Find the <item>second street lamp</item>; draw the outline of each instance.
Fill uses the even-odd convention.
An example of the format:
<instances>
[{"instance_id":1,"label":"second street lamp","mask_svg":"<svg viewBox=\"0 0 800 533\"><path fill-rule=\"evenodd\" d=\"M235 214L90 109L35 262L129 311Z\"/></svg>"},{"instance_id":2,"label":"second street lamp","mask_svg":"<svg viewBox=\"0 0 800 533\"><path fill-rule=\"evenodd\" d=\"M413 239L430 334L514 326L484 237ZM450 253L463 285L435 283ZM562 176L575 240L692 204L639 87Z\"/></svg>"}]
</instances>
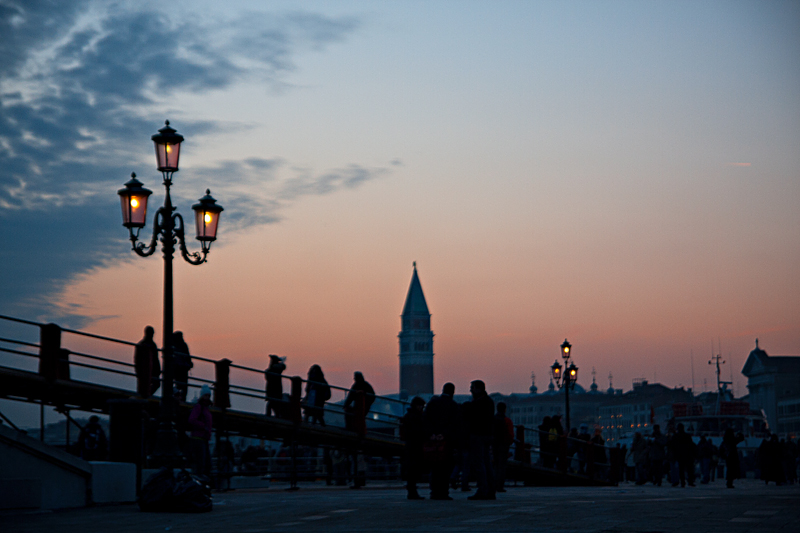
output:
<instances>
[{"instance_id":1,"label":"second street lamp","mask_svg":"<svg viewBox=\"0 0 800 533\"><path fill-rule=\"evenodd\" d=\"M557 386L565 391L565 430L568 435L570 427L569 391L573 389L577 381L578 369L574 362L570 362L571 350L572 346L566 339L561 345L562 357L564 360L564 367L556 360L551 367L552 376Z\"/></svg>"},{"instance_id":2,"label":"second street lamp","mask_svg":"<svg viewBox=\"0 0 800 533\"><path fill-rule=\"evenodd\" d=\"M172 348L173 320L173 286L172 265L176 242L179 246L182 258L192 265L199 265L205 262L212 242L216 239L219 217L223 209L210 194L209 189L194 207L197 237L201 244L201 252L189 253L185 240L185 226L183 218L172 204L170 192L174 173L179 170L180 145L185 139L165 122L165 126L152 136L156 151L157 169L161 172L166 192L164 205L155 213L153 235L148 245L138 241L139 232L146 222L147 200L151 193L133 174L123 189L118 190L121 201L123 225L128 228L133 251L139 256L146 257L155 253L160 235L164 262L164 300L162 342L163 373L158 433L153 455L163 464L171 466L180 453L173 423L174 412Z\"/></svg>"}]
</instances>

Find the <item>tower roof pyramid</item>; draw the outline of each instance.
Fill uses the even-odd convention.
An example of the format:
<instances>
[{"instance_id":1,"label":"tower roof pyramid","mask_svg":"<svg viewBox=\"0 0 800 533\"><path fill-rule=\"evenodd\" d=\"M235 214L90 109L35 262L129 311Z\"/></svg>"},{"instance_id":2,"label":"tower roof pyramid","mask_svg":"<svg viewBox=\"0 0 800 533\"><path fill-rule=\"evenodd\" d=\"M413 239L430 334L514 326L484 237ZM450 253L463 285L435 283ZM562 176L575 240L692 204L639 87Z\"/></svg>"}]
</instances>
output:
<instances>
[{"instance_id":1,"label":"tower roof pyramid","mask_svg":"<svg viewBox=\"0 0 800 533\"><path fill-rule=\"evenodd\" d=\"M414 269L405 304L403 309L402 316L408 316L412 315L419 316L421 315L429 317L430 315L423 291L419 279L416 267L416 261L413 264Z\"/></svg>"}]
</instances>

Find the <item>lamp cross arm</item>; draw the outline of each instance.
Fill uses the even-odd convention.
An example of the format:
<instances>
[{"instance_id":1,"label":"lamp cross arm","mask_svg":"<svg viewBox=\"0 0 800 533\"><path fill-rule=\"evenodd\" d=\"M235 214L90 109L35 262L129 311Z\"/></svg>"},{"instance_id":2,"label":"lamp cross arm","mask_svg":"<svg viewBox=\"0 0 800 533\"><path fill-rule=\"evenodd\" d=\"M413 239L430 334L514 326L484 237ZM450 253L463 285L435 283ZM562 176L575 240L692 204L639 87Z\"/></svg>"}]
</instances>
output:
<instances>
[{"instance_id":1,"label":"lamp cross arm","mask_svg":"<svg viewBox=\"0 0 800 533\"><path fill-rule=\"evenodd\" d=\"M194 265L199 265L205 262L208 252L208 250L204 248L201 252L196 252L190 253L187 248L185 240L185 226L183 218L178 212L173 215L173 224L175 228L175 236L177 237L182 257L187 262Z\"/></svg>"},{"instance_id":2,"label":"lamp cross arm","mask_svg":"<svg viewBox=\"0 0 800 533\"><path fill-rule=\"evenodd\" d=\"M154 227L152 236L149 244L147 246L142 242L137 242L138 238L130 228L130 239L132 243L132 250L138 255L142 257L147 257L156 252L158 242L158 238L160 234L164 233L164 227L161 221L161 217L164 215L165 207L162 207L157 210L154 216Z\"/></svg>"}]
</instances>

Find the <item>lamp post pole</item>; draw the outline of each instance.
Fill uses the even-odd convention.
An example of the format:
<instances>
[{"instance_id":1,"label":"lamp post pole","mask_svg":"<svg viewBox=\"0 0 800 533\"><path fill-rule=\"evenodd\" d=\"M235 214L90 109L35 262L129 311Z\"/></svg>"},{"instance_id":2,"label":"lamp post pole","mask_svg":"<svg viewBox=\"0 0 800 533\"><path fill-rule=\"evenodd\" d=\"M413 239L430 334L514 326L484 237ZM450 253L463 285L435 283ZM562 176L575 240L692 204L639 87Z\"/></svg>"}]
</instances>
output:
<instances>
[{"instance_id":1,"label":"lamp post pole","mask_svg":"<svg viewBox=\"0 0 800 533\"><path fill-rule=\"evenodd\" d=\"M567 373L564 377L565 403L565 433L568 435L570 431L570 412L569 399L570 383L569 374Z\"/></svg>"},{"instance_id":2,"label":"lamp post pole","mask_svg":"<svg viewBox=\"0 0 800 533\"><path fill-rule=\"evenodd\" d=\"M163 225L161 238L164 263L164 279L162 348L163 372L159 427L153 454L160 463L171 464L174 458L180 456L180 452L173 420L175 415L173 388L173 362L172 337L174 325L173 304L173 264L175 237L175 222L172 216L162 216ZM165 181L166 192L164 205L162 209L164 214L171 214L174 210L171 199L170 190L171 181Z\"/></svg>"},{"instance_id":3,"label":"lamp post pole","mask_svg":"<svg viewBox=\"0 0 800 533\"><path fill-rule=\"evenodd\" d=\"M173 263L175 245L179 244L182 257L191 265L199 265L205 262L212 242L216 239L219 216L223 209L210 195L210 191L194 205L197 238L201 243L201 252L188 253L185 240L185 226L183 218L172 204L170 190L174 173L178 171L180 145L184 138L173 129L167 120L164 128L152 137L156 151L158 170L162 172L163 184L166 190L164 205L155 213L153 234L149 245L137 241L139 232L146 224L147 200L152 192L142 186L134 174L118 193L121 199L123 225L128 228L133 251L143 258L155 253L160 236L164 261L162 354L163 360L162 394L160 402L159 425L153 455L161 465L172 466L180 454L174 423L173 360L172 340L173 332Z\"/></svg>"},{"instance_id":4,"label":"lamp post pole","mask_svg":"<svg viewBox=\"0 0 800 533\"><path fill-rule=\"evenodd\" d=\"M572 345L566 340L560 345L564 362L563 366L556 360L551 367L552 376L557 386L564 389L565 393L565 430L568 435L570 429L570 419L569 392L574 386L577 381L578 369L574 362L570 362L571 351Z\"/></svg>"}]
</instances>

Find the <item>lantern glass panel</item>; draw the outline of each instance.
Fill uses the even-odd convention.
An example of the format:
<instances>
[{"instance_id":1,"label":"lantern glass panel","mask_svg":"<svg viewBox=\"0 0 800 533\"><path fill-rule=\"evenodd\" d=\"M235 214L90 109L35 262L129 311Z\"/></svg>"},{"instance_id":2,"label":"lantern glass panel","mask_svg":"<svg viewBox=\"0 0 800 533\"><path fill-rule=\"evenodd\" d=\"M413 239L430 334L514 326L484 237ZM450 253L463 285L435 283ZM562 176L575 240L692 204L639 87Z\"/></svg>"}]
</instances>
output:
<instances>
[{"instance_id":1,"label":"lantern glass panel","mask_svg":"<svg viewBox=\"0 0 800 533\"><path fill-rule=\"evenodd\" d=\"M177 171L179 165L180 143L165 143L163 144L155 143L155 147L157 160L157 167L159 171Z\"/></svg>"},{"instance_id":2,"label":"lantern glass panel","mask_svg":"<svg viewBox=\"0 0 800 533\"><path fill-rule=\"evenodd\" d=\"M216 236L219 219L219 213L205 210L197 210L195 214L196 218L196 225L197 239L201 241L212 241L216 239Z\"/></svg>"},{"instance_id":3,"label":"lantern glass panel","mask_svg":"<svg viewBox=\"0 0 800 533\"><path fill-rule=\"evenodd\" d=\"M130 227L144 227L146 222L146 214L148 195L134 194L130 195L123 195L120 197L123 217L123 225Z\"/></svg>"}]
</instances>

